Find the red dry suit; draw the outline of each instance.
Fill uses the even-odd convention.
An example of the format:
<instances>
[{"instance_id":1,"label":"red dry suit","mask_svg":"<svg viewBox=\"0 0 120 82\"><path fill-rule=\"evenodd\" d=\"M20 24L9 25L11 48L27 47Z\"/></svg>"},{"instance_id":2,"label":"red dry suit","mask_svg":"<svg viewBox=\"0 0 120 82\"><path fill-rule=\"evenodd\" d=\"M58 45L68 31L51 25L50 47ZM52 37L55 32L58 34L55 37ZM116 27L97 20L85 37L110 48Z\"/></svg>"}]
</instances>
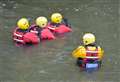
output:
<instances>
[{"instance_id":1,"label":"red dry suit","mask_svg":"<svg viewBox=\"0 0 120 82\"><path fill-rule=\"evenodd\" d=\"M24 44L29 43L34 44L39 43L39 39L36 34L32 33L27 30L22 30L18 28L16 28L13 33L13 39L15 42Z\"/></svg>"},{"instance_id":2,"label":"red dry suit","mask_svg":"<svg viewBox=\"0 0 120 82\"><path fill-rule=\"evenodd\" d=\"M71 32L72 30L72 29L64 24L57 24L49 23L47 27L49 27L47 28L53 31L53 32L62 34L63 33Z\"/></svg>"},{"instance_id":3,"label":"red dry suit","mask_svg":"<svg viewBox=\"0 0 120 82\"><path fill-rule=\"evenodd\" d=\"M54 39L55 39L55 37L50 30L46 27L42 28L36 25L32 25L30 28L30 32L36 33L39 37L39 38L43 40L44 39L49 39L47 40Z\"/></svg>"}]
</instances>

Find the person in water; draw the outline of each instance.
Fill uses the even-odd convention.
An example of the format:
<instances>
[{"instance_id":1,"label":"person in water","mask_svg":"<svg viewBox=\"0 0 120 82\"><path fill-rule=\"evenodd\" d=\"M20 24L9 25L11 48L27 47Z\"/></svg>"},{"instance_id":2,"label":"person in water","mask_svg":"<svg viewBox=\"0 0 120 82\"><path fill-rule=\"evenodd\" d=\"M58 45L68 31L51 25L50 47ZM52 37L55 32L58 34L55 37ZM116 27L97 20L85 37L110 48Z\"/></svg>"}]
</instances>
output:
<instances>
[{"instance_id":1,"label":"person in water","mask_svg":"<svg viewBox=\"0 0 120 82\"><path fill-rule=\"evenodd\" d=\"M13 40L20 43L24 43L23 39L23 35L27 33L29 28L29 22L26 18L22 18L18 20L17 25L17 26L14 31L13 36Z\"/></svg>"},{"instance_id":2,"label":"person in water","mask_svg":"<svg viewBox=\"0 0 120 82\"><path fill-rule=\"evenodd\" d=\"M17 27L15 29L13 33L13 39L15 42L24 44L29 43L34 43L32 44L37 43L39 42L39 38L34 34L29 32L29 27L30 25L28 20L26 19L28 18L22 18L20 19L19 19L17 23Z\"/></svg>"},{"instance_id":3,"label":"person in water","mask_svg":"<svg viewBox=\"0 0 120 82\"><path fill-rule=\"evenodd\" d=\"M84 63L89 62L96 60L99 62L100 65L102 60L103 54L103 49L99 46L97 45L95 41L95 37L94 34L90 33L86 33L83 37L83 45L82 45L75 49L72 53L73 57L75 57L77 60L77 65L81 67L84 67Z\"/></svg>"},{"instance_id":4,"label":"person in water","mask_svg":"<svg viewBox=\"0 0 120 82\"><path fill-rule=\"evenodd\" d=\"M48 28L53 31L60 33L63 33L72 31L71 28L70 24L69 24L67 19L66 18L62 18L64 17L59 13L53 13L51 16L51 20L48 25Z\"/></svg>"},{"instance_id":5,"label":"person in water","mask_svg":"<svg viewBox=\"0 0 120 82\"><path fill-rule=\"evenodd\" d=\"M52 33L47 27L48 21L46 17L42 16L41 16L37 18L35 24L30 27L30 32L32 32L38 35L40 39L43 39L41 40L46 39L50 39L48 40L53 39L55 39L55 37Z\"/></svg>"}]
</instances>

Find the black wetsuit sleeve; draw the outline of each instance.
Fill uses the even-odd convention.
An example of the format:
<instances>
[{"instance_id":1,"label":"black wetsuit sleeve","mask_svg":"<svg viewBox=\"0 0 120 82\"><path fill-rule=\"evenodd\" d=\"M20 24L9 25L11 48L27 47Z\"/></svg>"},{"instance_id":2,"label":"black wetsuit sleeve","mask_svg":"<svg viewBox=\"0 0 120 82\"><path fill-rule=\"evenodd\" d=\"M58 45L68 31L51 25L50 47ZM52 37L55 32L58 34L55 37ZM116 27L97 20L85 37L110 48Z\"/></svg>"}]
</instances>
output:
<instances>
[{"instance_id":1,"label":"black wetsuit sleeve","mask_svg":"<svg viewBox=\"0 0 120 82\"><path fill-rule=\"evenodd\" d=\"M63 24L64 24L69 27L71 28L71 26L68 22L68 19L67 18L63 18Z\"/></svg>"},{"instance_id":2,"label":"black wetsuit sleeve","mask_svg":"<svg viewBox=\"0 0 120 82\"><path fill-rule=\"evenodd\" d=\"M36 30L38 31L38 36L42 36L41 35L42 28L38 27Z\"/></svg>"},{"instance_id":3,"label":"black wetsuit sleeve","mask_svg":"<svg viewBox=\"0 0 120 82\"><path fill-rule=\"evenodd\" d=\"M34 26L29 28L29 32L32 30L34 30L38 32L37 34L38 36L41 35L41 28L38 27L38 26Z\"/></svg>"},{"instance_id":4,"label":"black wetsuit sleeve","mask_svg":"<svg viewBox=\"0 0 120 82\"><path fill-rule=\"evenodd\" d=\"M33 28L34 27L30 27L28 30L29 33Z\"/></svg>"}]
</instances>

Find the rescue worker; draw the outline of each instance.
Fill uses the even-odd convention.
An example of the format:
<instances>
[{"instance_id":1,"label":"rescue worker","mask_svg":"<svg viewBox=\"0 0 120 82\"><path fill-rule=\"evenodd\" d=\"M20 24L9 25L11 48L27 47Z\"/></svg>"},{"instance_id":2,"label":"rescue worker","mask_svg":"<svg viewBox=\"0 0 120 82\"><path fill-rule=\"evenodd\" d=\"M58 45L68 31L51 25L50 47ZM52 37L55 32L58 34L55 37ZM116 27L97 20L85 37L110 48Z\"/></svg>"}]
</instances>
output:
<instances>
[{"instance_id":1,"label":"rescue worker","mask_svg":"<svg viewBox=\"0 0 120 82\"><path fill-rule=\"evenodd\" d=\"M19 21L18 19L17 26L14 31L13 34L13 40L18 43L24 44L28 43L33 44L39 43L40 39L39 41L38 35L37 37L34 33L29 32L29 25L30 27L29 22L26 18L21 18Z\"/></svg>"},{"instance_id":2,"label":"rescue worker","mask_svg":"<svg viewBox=\"0 0 120 82\"><path fill-rule=\"evenodd\" d=\"M53 31L59 33L63 33L72 31L71 28L70 24L69 24L67 19L66 18L62 18L64 17L59 13L53 13L51 16L51 20L48 25L48 28Z\"/></svg>"},{"instance_id":3,"label":"rescue worker","mask_svg":"<svg viewBox=\"0 0 120 82\"><path fill-rule=\"evenodd\" d=\"M30 32L36 33L39 37L39 38L43 40L44 39L50 39L48 40L53 39L55 39L55 37L52 33L47 27L48 21L46 17L42 16L41 16L37 18L36 19L35 24L30 27Z\"/></svg>"},{"instance_id":4,"label":"rescue worker","mask_svg":"<svg viewBox=\"0 0 120 82\"><path fill-rule=\"evenodd\" d=\"M74 56L77 60L77 65L81 66L79 67L84 67L84 64L87 62L91 62L95 60L96 60L100 63L101 63L103 55L103 50L100 46L96 45L95 41L95 37L94 34L90 33L86 33L83 37L83 45L78 47L79 48L77 48L72 52L73 58Z\"/></svg>"},{"instance_id":5,"label":"rescue worker","mask_svg":"<svg viewBox=\"0 0 120 82\"><path fill-rule=\"evenodd\" d=\"M22 18L18 20L16 29L14 31L13 36L13 40L19 43L24 43L23 39L23 35L28 32L29 26L29 22L26 18Z\"/></svg>"}]
</instances>

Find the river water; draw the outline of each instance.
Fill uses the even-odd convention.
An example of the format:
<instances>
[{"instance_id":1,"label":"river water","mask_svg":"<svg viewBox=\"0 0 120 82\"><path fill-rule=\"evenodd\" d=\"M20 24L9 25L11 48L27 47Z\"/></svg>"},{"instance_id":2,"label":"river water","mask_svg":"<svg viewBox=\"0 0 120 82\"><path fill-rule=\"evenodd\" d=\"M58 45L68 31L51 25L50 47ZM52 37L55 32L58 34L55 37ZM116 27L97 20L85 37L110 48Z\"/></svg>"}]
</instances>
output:
<instances>
[{"instance_id":1,"label":"river water","mask_svg":"<svg viewBox=\"0 0 120 82\"><path fill-rule=\"evenodd\" d=\"M119 0L0 0L0 82L120 82L120 69L119 71L120 65L119 61L120 57L120 50L119 46L120 38L120 28L118 28L119 24L120 24L119 17L120 10L119 7ZM44 15L50 19L50 15L54 12L61 12L67 19L68 17L69 22L72 26L73 32L68 34L63 37L60 37L55 40L51 41L45 41L37 45L31 46L23 46L19 47L15 46L15 45L12 40L12 32L14 28L16 25L17 20L22 17L26 17L33 23L36 17ZM71 52L81 43L82 37L85 32L91 32L95 34L96 35L97 43L104 48L105 52L102 66L98 71L91 73L84 72L79 70L79 69L75 64L75 59L71 56Z\"/></svg>"}]
</instances>

